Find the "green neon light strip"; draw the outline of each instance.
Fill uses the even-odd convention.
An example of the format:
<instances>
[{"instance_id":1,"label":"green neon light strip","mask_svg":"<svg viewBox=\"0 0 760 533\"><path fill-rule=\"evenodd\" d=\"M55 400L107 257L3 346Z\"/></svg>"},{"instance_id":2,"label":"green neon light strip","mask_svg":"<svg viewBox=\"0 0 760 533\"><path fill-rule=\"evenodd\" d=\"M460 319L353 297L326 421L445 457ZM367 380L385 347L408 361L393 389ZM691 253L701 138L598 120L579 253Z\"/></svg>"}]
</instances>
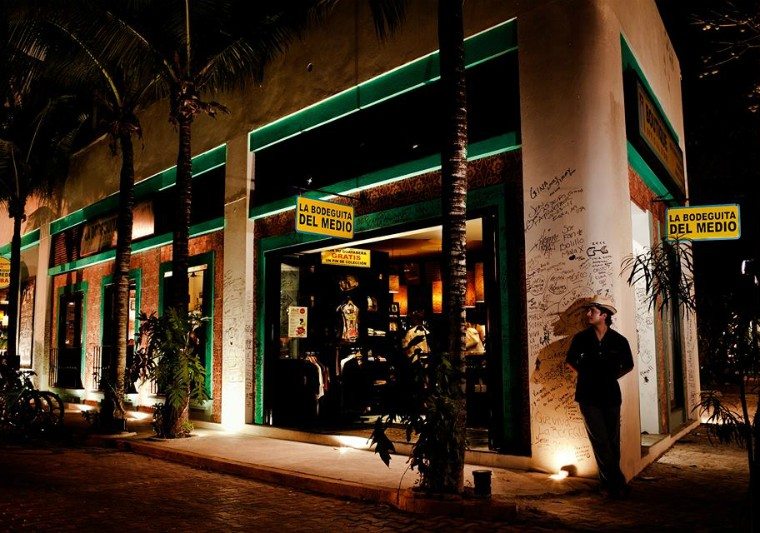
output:
<instances>
[{"instance_id":1,"label":"green neon light strip","mask_svg":"<svg viewBox=\"0 0 760 533\"><path fill-rule=\"evenodd\" d=\"M469 191L467 195L468 212L495 206L497 210L497 261L498 266L497 279L501 301L501 337L503 396L502 400L504 416L503 435L505 442L510 442L516 434L516 419L512 411L513 381L514 365L512 361L513 350L519 350L520 324L511 322L515 304L510 299L510 289L507 284L508 260L506 209L504 204L505 190L503 185L496 185ZM265 304L265 279L267 252L288 248L293 246L331 240L327 237L292 232L286 235L268 237L261 240L257 255L258 261L256 293L257 325L257 352L259 356L255 358L255 400L254 423L264 424L264 360L263 356L266 332L264 316ZM356 233L381 228L391 232L394 225L405 225L426 220L435 220L441 218L441 203L439 198L415 204L360 216L355 219Z\"/></svg>"},{"instance_id":2,"label":"green neon light strip","mask_svg":"<svg viewBox=\"0 0 760 533\"><path fill-rule=\"evenodd\" d=\"M21 236L21 250L23 251L31 247L38 245L40 236L40 230L36 229ZM11 252L11 242L0 247L0 256L9 256Z\"/></svg>"},{"instance_id":3,"label":"green neon light strip","mask_svg":"<svg viewBox=\"0 0 760 533\"><path fill-rule=\"evenodd\" d=\"M345 194L438 170L441 168L440 154L435 154L427 157L366 174L355 179L351 179L323 187L323 191L334 193ZM468 160L471 161L520 148L516 131L505 134L472 144L468 149ZM255 220L280 212L295 208L295 197L289 197L260 206L250 207L249 217ZM331 195L308 190L303 196L314 199L328 199Z\"/></svg>"},{"instance_id":4,"label":"green neon light strip","mask_svg":"<svg viewBox=\"0 0 760 533\"><path fill-rule=\"evenodd\" d=\"M255 151L331 121L437 80L439 76L439 55L436 51L296 112L252 131L249 135L249 151ZM517 50L517 36L516 19L512 19L471 37L465 40L465 65L469 68L496 57Z\"/></svg>"},{"instance_id":5,"label":"green neon light strip","mask_svg":"<svg viewBox=\"0 0 760 533\"><path fill-rule=\"evenodd\" d=\"M51 267L48 271L49 276L53 276L72 271L115 259L116 253L114 249L84 258L68 263ZM165 233L134 244L132 245L132 255L154 248L172 243L172 233ZM195 225L190 227L190 237L192 238L223 229L224 227L224 218L220 217L209 221Z\"/></svg>"},{"instance_id":6,"label":"green neon light strip","mask_svg":"<svg viewBox=\"0 0 760 533\"><path fill-rule=\"evenodd\" d=\"M118 207L118 192L115 192L104 199L56 220L50 223L51 236L84 222L94 219L104 214L115 211ZM135 200L139 201L154 193L174 185L176 178L176 165L141 181L135 185ZM198 155L192 158L193 176L195 178L209 171L224 165L226 161L226 144L225 144Z\"/></svg>"},{"instance_id":7,"label":"green neon light strip","mask_svg":"<svg viewBox=\"0 0 760 533\"><path fill-rule=\"evenodd\" d=\"M679 137L672 125L668 117L656 96L654 91L649 83L625 38L621 34L621 43L623 66L624 71L628 67L632 68L637 74L639 78L664 120L671 134L674 138L676 143L680 145Z\"/></svg>"},{"instance_id":8,"label":"green neon light strip","mask_svg":"<svg viewBox=\"0 0 760 533\"><path fill-rule=\"evenodd\" d=\"M628 161L631 166L639 175L650 190L657 196L672 201L671 203L675 205L676 203L670 192L647 163L644 160L632 144L627 141L627 147Z\"/></svg>"}]
</instances>

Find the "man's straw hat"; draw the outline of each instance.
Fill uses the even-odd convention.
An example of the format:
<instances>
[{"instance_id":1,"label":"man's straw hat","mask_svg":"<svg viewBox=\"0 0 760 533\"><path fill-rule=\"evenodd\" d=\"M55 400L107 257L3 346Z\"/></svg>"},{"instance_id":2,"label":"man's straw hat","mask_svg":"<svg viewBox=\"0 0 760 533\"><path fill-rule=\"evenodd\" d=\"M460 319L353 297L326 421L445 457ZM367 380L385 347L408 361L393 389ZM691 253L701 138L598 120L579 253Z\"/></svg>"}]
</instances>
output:
<instances>
[{"instance_id":1,"label":"man's straw hat","mask_svg":"<svg viewBox=\"0 0 760 533\"><path fill-rule=\"evenodd\" d=\"M613 315L617 313L617 310L612 301L609 297L599 295L595 295L582 305L585 307L595 307L602 308L608 310L610 315Z\"/></svg>"}]
</instances>

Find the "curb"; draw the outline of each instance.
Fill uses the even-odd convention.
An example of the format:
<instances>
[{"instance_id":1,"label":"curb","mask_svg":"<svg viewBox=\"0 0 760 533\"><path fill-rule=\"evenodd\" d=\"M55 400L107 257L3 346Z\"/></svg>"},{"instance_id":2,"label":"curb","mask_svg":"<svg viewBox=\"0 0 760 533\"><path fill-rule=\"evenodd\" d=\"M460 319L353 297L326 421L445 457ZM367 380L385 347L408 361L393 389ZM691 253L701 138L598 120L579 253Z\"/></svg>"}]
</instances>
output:
<instances>
[{"instance_id":1,"label":"curb","mask_svg":"<svg viewBox=\"0 0 760 533\"><path fill-rule=\"evenodd\" d=\"M408 489L399 491L382 487L357 483L353 481L323 477L310 474L243 462L186 451L180 451L134 439L95 439L95 443L104 446L114 446L118 449L154 458L182 464L196 468L203 469L329 496L390 505L395 508L409 513L438 515L480 520L503 521L513 521L517 514L517 505L513 502L494 501L487 499L468 499L456 496L444 497L429 497Z\"/></svg>"}]
</instances>

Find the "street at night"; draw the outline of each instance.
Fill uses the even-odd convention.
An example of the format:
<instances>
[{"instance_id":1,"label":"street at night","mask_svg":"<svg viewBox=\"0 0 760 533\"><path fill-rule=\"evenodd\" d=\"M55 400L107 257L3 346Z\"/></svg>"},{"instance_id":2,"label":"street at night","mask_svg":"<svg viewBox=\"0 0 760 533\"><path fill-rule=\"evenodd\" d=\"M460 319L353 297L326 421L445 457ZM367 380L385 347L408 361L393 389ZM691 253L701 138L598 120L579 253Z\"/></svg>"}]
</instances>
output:
<instances>
[{"instance_id":1,"label":"street at night","mask_svg":"<svg viewBox=\"0 0 760 533\"><path fill-rule=\"evenodd\" d=\"M747 478L744 452L736 446L715 446L710 443L703 428L696 429L636 478L629 500L611 501L588 489L565 495L518 499L517 519L508 523L403 513L388 506L326 497L193 468L136 454L97 447L63 447L52 445L0 445L0 531L224 531L261 530L292 531L502 531L600 530L615 531L735 531L741 528L743 518L741 509L746 493Z\"/></svg>"}]
</instances>

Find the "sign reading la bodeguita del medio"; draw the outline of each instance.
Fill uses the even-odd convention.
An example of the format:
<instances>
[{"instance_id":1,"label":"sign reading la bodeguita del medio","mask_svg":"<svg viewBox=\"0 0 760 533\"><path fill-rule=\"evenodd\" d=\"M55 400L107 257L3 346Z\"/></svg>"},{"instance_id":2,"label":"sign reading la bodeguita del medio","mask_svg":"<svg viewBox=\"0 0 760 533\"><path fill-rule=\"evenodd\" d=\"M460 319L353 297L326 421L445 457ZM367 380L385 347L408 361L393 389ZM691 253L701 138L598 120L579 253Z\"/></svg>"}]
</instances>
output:
<instances>
[{"instance_id":1,"label":"sign reading la bodeguita del medio","mask_svg":"<svg viewBox=\"0 0 760 533\"><path fill-rule=\"evenodd\" d=\"M726 240L739 239L741 231L739 206L735 204L721 205L695 206L669 208L666 215L667 223L667 239L672 240Z\"/></svg>"},{"instance_id":2,"label":"sign reading la bodeguita del medio","mask_svg":"<svg viewBox=\"0 0 760 533\"><path fill-rule=\"evenodd\" d=\"M346 205L307 198L298 196L295 215L296 221L296 231L347 239L352 239L354 234L354 207Z\"/></svg>"},{"instance_id":3,"label":"sign reading la bodeguita del medio","mask_svg":"<svg viewBox=\"0 0 760 533\"><path fill-rule=\"evenodd\" d=\"M10 283L10 260L4 257L0 257L0 289L5 289L9 287Z\"/></svg>"}]
</instances>

